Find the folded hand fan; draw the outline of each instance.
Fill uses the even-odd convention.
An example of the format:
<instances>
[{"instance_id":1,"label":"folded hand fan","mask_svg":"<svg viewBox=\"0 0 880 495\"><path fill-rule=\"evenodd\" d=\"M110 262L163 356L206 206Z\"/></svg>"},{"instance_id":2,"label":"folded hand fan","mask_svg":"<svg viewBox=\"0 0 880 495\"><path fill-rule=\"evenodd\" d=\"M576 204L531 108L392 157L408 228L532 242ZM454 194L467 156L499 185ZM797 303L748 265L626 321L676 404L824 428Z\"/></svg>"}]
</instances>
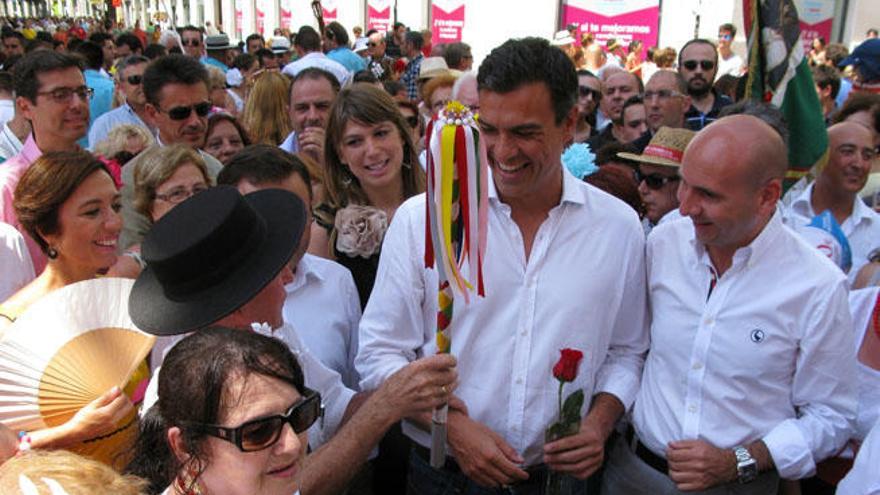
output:
<instances>
[{"instance_id":1,"label":"folded hand fan","mask_svg":"<svg viewBox=\"0 0 880 495\"><path fill-rule=\"evenodd\" d=\"M140 369L156 338L138 330L131 321L127 307L133 280L114 278L100 278L73 284L48 294L35 303L8 328L0 341L0 422L16 431L32 431L65 423L82 408L115 386L119 386L131 397L145 385L148 375ZM120 468L137 435L136 412L133 412L108 433L73 446L69 450ZM137 370L137 380L131 380Z\"/></svg>"}]
</instances>

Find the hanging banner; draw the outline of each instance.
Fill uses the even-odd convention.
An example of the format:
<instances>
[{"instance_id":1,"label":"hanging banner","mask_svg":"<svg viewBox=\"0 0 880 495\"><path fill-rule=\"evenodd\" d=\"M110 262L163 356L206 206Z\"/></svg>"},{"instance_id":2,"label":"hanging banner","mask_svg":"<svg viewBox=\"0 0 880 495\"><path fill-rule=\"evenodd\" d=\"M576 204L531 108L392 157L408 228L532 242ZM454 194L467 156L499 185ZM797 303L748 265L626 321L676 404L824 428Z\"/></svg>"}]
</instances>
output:
<instances>
[{"instance_id":1,"label":"hanging banner","mask_svg":"<svg viewBox=\"0 0 880 495\"><path fill-rule=\"evenodd\" d=\"M595 40L604 46L609 39L616 38L625 48L632 40L641 40L645 49L642 53L646 53L648 47L656 46L658 41L659 13L659 0L565 0L563 7L563 20L561 29L570 24L578 25L577 37L578 41L584 33L593 33Z\"/></svg>"},{"instance_id":2,"label":"hanging banner","mask_svg":"<svg viewBox=\"0 0 880 495\"><path fill-rule=\"evenodd\" d=\"M391 26L391 0L368 0L367 5L368 9L367 26L367 30L374 29L384 34L390 30Z\"/></svg>"},{"instance_id":3,"label":"hanging banner","mask_svg":"<svg viewBox=\"0 0 880 495\"><path fill-rule=\"evenodd\" d=\"M281 0L279 7L280 15L280 28L285 29L292 30L292 13L290 5L291 0Z\"/></svg>"},{"instance_id":4,"label":"hanging banner","mask_svg":"<svg viewBox=\"0 0 880 495\"><path fill-rule=\"evenodd\" d=\"M337 20L338 4L338 0L322 0L323 17L325 25L329 23Z\"/></svg>"},{"instance_id":5,"label":"hanging banner","mask_svg":"<svg viewBox=\"0 0 880 495\"><path fill-rule=\"evenodd\" d=\"M835 0L793 0L798 12L802 40L805 53L809 53L812 47L812 43L815 38L822 37L827 45L831 40L831 35L835 4Z\"/></svg>"},{"instance_id":6,"label":"hanging banner","mask_svg":"<svg viewBox=\"0 0 880 495\"><path fill-rule=\"evenodd\" d=\"M256 23L257 31L260 35L264 35L265 21L265 12L264 8L259 4L262 3L258 1L255 7L256 17Z\"/></svg>"},{"instance_id":7,"label":"hanging banner","mask_svg":"<svg viewBox=\"0 0 880 495\"><path fill-rule=\"evenodd\" d=\"M455 42L460 42L462 39L462 30L464 25L465 13L465 9L464 0L432 0L432 26L433 42L437 44Z\"/></svg>"},{"instance_id":8,"label":"hanging banner","mask_svg":"<svg viewBox=\"0 0 880 495\"><path fill-rule=\"evenodd\" d=\"M242 33L243 29L243 11L242 0L234 0L235 19L235 23L234 30L238 39L243 39Z\"/></svg>"}]
</instances>

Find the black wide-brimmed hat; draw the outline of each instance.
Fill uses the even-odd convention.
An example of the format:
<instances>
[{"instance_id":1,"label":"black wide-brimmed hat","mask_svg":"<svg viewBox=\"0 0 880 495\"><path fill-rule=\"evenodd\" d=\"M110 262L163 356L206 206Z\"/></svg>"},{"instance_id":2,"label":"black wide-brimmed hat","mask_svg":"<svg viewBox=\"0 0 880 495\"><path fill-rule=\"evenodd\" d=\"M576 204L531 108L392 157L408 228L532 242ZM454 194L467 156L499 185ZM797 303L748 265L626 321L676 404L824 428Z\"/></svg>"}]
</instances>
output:
<instances>
[{"instance_id":1,"label":"black wide-brimmed hat","mask_svg":"<svg viewBox=\"0 0 880 495\"><path fill-rule=\"evenodd\" d=\"M273 279L291 258L300 241L306 222L305 205L295 194L279 189L262 190L243 196L232 186L218 186L194 196L177 206L158 221L144 238L140 252L147 265L135 282L129 298L129 312L134 323L143 331L157 335L175 335L189 332L213 323L228 315L249 301Z\"/></svg>"}]
</instances>

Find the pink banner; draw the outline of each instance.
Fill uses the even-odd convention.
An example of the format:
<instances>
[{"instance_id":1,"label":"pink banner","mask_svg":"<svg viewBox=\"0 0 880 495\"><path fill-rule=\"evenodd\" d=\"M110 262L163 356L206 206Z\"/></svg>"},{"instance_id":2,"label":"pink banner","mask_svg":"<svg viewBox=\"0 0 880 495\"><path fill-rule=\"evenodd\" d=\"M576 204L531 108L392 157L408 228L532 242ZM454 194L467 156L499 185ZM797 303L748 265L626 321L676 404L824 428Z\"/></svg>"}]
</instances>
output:
<instances>
[{"instance_id":1,"label":"pink banner","mask_svg":"<svg viewBox=\"0 0 880 495\"><path fill-rule=\"evenodd\" d=\"M604 46L610 38L616 38L625 48L633 39L642 41L644 48L642 52L643 57L649 47L656 46L658 41L659 11L659 5L617 15L605 16L595 12L565 4L563 15L563 26L573 23L578 25L578 39L586 32L593 33L595 40Z\"/></svg>"},{"instance_id":2,"label":"pink banner","mask_svg":"<svg viewBox=\"0 0 880 495\"><path fill-rule=\"evenodd\" d=\"M373 5L368 5L368 9L367 30L375 29L383 34L389 31L391 26L390 5L381 10L377 10Z\"/></svg>"},{"instance_id":3,"label":"pink banner","mask_svg":"<svg viewBox=\"0 0 880 495\"><path fill-rule=\"evenodd\" d=\"M337 20L337 8L329 9L323 6L323 17L325 25L330 22Z\"/></svg>"},{"instance_id":4,"label":"pink banner","mask_svg":"<svg viewBox=\"0 0 880 495\"><path fill-rule=\"evenodd\" d=\"M457 8L446 10L436 4L432 4L432 22L433 42L437 44L454 42L458 42L462 40L462 30L464 25L465 13L465 8L463 0Z\"/></svg>"},{"instance_id":5,"label":"pink banner","mask_svg":"<svg viewBox=\"0 0 880 495\"><path fill-rule=\"evenodd\" d=\"M240 39L242 38L243 24L243 13L241 4L240 0L236 0L234 4L235 14L235 26L234 26L237 37Z\"/></svg>"},{"instance_id":6,"label":"pink banner","mask_svg":"<svg viewBox=\"0 0 880 495\"><path fill-rule=\"evenodd\" d=\"M265 21L265 12L258 7L256 7L256 20L257 32L262 35L264 33Z\"/></svg>"},{"instance_id":7,"label":"pink banner","mask_svg":"<svg viewBox=\"0 0 880 495\"><path fill-rule=\"evenodd\" d=\"M281 7L280 10L280 16L281 28L290 30L294 28L292 28L292 12Z\"/></svg>"},{"instance_id":8,"label":"pink banner","mask_svg":"<svg viewBox=\"0 0 880 495\"><path fill-rule=\"evenodd\" d=\"M827 20L814 24L810 24L801 20L800 23L801 35L805 54L809 54L812 47L813 40L818 37L822 37L826 44L830 42L833 19L827 19Z\"/></svg>"}]
</instances>

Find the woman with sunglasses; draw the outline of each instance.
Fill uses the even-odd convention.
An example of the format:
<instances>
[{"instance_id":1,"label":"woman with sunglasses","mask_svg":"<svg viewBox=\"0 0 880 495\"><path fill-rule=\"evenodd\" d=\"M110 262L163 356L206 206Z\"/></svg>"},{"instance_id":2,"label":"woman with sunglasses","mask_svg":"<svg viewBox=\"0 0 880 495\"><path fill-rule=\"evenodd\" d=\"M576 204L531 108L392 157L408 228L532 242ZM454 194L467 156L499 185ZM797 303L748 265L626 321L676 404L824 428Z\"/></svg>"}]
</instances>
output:
<instances>
[{"instance_id":1,"label":"woman with sunglasses","mask_svg":"<svg viewBox=\"0 0 880 495\"><path fill-rule=\"evenodd\" d=\"M166 495L290 495L298 492L298 481L307 449L307 429L322 416L320 394L305 388L303 374L295 357L280 340L234 329L213 328L196 332L173 347L166 357L158 381L158 401L142 420L140 436L134 459L126 471L147 479L151 485L151 492Z\"/></svg>"},{"instance_id":2,"label":"woman with sunglasses","mask_svg":"<svg viewBox=\"0 0 880 495\"><path fill-rule=\"evenodd\" d=\"M315 223L312 228L309 252L338 261L351 271L358 289L362 309L366 304L375 279L381 245L385 230L398 206L408 198L424 191L424 173L419 166L411 130L398 109L397 105L386 92L370 85L357 84L340 92L330 111L325 138L325 166L324 182L327 200L315 208Z\"/></svg>"},{"instance_id":3,"label":"woman with sunglasses","mask_svg":"<svg viewBox=\"0 0 880 495\"><path fill-rule=\"evenodd\" d=\"M153 147L146 151L135 166L133 202L134 209L154 223L180 203L192 196L207 189L211 184L205 163L199 154L187 145L177 144L161 147ZM109 271L108 275L119 277L136 278L145 266L140 254L140 244L128 248Z\"/></svg>"}]
</instances>

